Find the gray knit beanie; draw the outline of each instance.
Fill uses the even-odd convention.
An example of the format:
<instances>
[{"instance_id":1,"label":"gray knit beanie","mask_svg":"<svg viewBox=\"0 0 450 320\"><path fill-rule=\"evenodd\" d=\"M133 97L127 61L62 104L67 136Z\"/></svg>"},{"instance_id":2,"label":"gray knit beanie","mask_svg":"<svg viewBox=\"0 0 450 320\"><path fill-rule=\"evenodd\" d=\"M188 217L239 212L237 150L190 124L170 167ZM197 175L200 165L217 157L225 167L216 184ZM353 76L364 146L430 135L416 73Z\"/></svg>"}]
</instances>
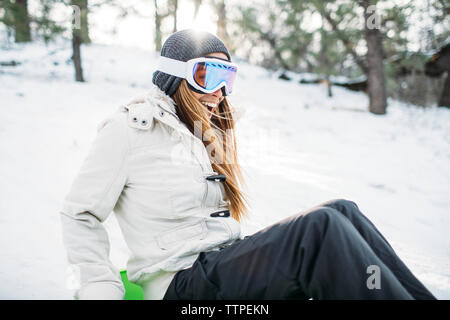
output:
<instances>
[{"instance_id":1,"label":"gray knit beanie","mask_svg":"<svg viewBox=\"0 0 450 320\"><path fill-rule=\"evenodd\" d=\"M229 61L231 61L230 55L224 43L216 36L208 32L186 29L173 33L165 42L161 51L161 56L162 56L182 61L188 61L188 60L204 56L210 53L217 52L221 52L227 55ZM155 71L152 78L152 82L168 95L171 96L175 93L182 80L182 78L167 74L160 71Z\"/></svg>"}]
</instances>

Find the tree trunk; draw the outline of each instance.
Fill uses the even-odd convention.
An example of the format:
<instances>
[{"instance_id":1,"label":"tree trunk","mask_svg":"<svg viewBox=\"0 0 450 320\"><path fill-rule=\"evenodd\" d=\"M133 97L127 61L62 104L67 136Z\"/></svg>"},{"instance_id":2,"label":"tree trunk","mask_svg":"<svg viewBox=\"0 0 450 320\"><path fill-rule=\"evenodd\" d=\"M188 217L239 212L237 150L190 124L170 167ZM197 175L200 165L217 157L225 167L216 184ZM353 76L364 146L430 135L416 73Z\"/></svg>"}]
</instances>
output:
<instances>
[{"instance_id":1,"label":"tree trunk","mask_svg":"<svg viewBox=\"0 0 450 320\"><path fill-rule=\"evenodd\" d=\"M385 114L387 106L387 98L385 78L383 63L383 51L381 34L377 26L373 24L374 12L370 7L375 5L377 1L371 0L364 0L359 2L364 9L365 32L365 36L367 44L367 64L368 70L367 74L369 102L369 111L375 114Z\"/></svg>"},{"instance_id":2,"label":"tree trunk","mask_svg":"<svg viewBox=\"0 0 450 320\"><path fill-rule=\"evenodd\" d=\"M327 75L325 80L326 82L327 87L327 91L328 97L333 97L332 88L332 83L329 79L329 75Z\"/></svg>"},{"instance_id":3,"label":"tree trunk","mask_svg":"<svg viewBox=\"0 0 450 320\"><path fill-rule=\"evenodd\" d=\"M83 43L90 43L91 41L89 36L88 17L88 0L71 0L71 6L75 6L79 9L75 10L74 8L74 28L77 28L79 30L79 34L81 38Z\"/></svg>"},{"instance_id":4,"label":"tree trunk","mask_svg":"<svg viewBox=\"0 0 450 320\"><path fill-rule=\"evenodd\" d=\"M155 49L157 52L160 52L162 48L162 34L161 27L162 19L159 13L158 9L158 5L157 0L154 0L155 16L155 35L154 39Z\"/></svg>"},{"instance_id":5,"label":"tree trunk","mask_svg":"<svg viewBox=\"0 0 450 320\"><path fill-rule=\"evenodd\" d=\"M195 21L198 15L199 10L202 3L202 0L194 0L194 12L192 20L193 23Z\"/></svg>"},{"instance_id":6,"label":"tree trunk","mask_svg":"<svg viewBox=\"0 0 450 320\"><path fill-rule=\"evenodd\" d=\"M325 34L326 34L326 30L324 28L326 19L322 12L322 21L320 31L320 49L319 53L320 69L321 71L325 71L326 76L325 77L325 83L327 86L327 91L328 97L332 97L333 96L332 91L332 85L330 80L329 79L330 75L329 72L330 68L330 64L329 60L327 56L327 51L328 45L327 40Z\"/></svg>"},{"instance_id":7,"label":"tree trunk","mask_svg":"<svg viewBox=\"0 0 450 320\"><path fill-rule=\"evenodd\" d=\"M75 80L79 82L83 82L85 81L83 75L82 65L81 58L81 50L82 38L80 33L79 30L73 29L72 32L72 44L73 52L72 59L74 64L75 72Z\"/></svg>"},{"instance_id":8,"label":"tree trunk","mask_svg":"<svg viewBox=\"0 0 450 320\"><path fill-rule=\"evenodd\" d=\"M173 33L177 32L177 18L178 4L178 0L171 0L172 2L172 9L173 25L173 29L172 31Z\"/></svg>"},{"instance_id":9,"label":"tree trunk","mask_svg":"<svg viewBox=\"0 0 450 320\"><path fill-rule=\"evenodd\" d=\"M18 42L31 42L30 21L28 10L28 0L16 0L14 8L14 19L15 41Z\"/></svg>"},{"instance_id":10,"label":"tree trunk","mask_svg":"<svg viewBox=\"0 0 450 320\"><path fill-rule=\"evenodd\" d=\"M79 4L81 12L81 21L80 19L81 25L81 34L82 42L86 44L91 42L89 35L88 16L88 0L76 0L75 2Z\"/></svg>"},{"instance_id":11,"label":"tree trunk","mask_svg":"<svg viewBox=\"0 0 450 320\"><path fill-rule=\"evenodd\" d=\"M232 47L230 41L227 30L227 14L226 9L225 0L216 0L214 3L215 10L217 15L217 35L232 52Z\"/></svg>"},{"instance_id":12,"label":"tree trunk","mask_svg":"<svg viewBox=\"0 0 450 320\"><path fill-rule=\"evenodd\" d=\"M443 90L438 103L438 106L450 108L450 72L449 72L446 77Z\"/></svg>"}]
</instances>

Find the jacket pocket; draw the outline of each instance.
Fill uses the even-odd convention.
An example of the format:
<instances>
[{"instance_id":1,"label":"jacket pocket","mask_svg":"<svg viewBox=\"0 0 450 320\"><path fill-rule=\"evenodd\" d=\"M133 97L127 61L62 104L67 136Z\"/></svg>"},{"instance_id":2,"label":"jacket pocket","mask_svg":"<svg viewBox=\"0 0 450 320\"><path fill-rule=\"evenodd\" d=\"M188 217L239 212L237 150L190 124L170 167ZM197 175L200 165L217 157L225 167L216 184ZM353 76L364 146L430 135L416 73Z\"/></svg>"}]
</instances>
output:
<instances>
[{"instance_id":1,"label":"jacket pocket","mask_svg":"<svg viewBox=\"0 0 450 320\"><path fill-rule=\"evenodd\" d=\"M206 220L202 219L201 221L194 224L181 225L181 226L172 229L161 234L156 237L156 242L159 248L163 250L169 250L177 246L182 245L188 240L201 240L207 237L208 230L206 224Z\"/></svg>"}]
</instances>

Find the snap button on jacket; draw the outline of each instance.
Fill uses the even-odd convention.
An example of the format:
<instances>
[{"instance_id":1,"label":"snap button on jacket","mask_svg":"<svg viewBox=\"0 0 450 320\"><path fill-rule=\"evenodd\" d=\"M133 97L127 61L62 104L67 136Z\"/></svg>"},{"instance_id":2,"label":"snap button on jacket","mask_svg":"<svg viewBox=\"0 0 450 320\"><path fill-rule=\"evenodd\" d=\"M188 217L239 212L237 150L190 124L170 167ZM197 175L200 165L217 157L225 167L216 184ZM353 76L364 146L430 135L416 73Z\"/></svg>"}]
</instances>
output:
<instances>
[{"instance_id":1,"label":"snap button on jacket","mask_svg":"<svg viewBox=\"0 0 450 320\"><path fill-rule=\"evenodd\" d=\"M100 123L96 137L60 209L64 243L67 250L69 263L77 270L80 284L75 296L80 298L101 293L104 298L120 298L124 292L118 269L110 262L108 236L102 224L113 211L131 253L127 266L128 279L138 283L158 273L182 270L191 266L201 251L213 250L240 237L240 225L231 217L213 217L212 213L229 209L222 182L204 178L217 174L213 170L206 150L202 142L190 132L178 118L173 100L158 88L154 86L149 93L124 105Z\"/></svg>"}]
</instances>

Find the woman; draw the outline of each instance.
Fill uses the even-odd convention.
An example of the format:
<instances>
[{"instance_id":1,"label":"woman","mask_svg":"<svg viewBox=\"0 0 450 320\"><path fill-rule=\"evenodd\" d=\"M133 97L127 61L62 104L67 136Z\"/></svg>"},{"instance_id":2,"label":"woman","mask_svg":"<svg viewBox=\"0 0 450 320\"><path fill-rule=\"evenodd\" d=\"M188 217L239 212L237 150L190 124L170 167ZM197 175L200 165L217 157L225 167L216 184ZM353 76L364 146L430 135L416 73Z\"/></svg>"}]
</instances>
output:
<instances>
[{"instance_id":1,"label":"woman","mask_svg":"<svg viewBox=\"0 0 450 320\"><path fill-rule=\"evenodd\" d=\"M234 131L235 113L226 96L231 93L237 70L223 42L210 33L184 30L173 34L164 43L158 68L153 75L154 88L145 96L136 98L106 119L99 127L96 139L64 202L61 212L64 239L70 263L79 269L80 287L76 292L76 299L123 299L124 291L119 272L110 262L108 238L102 223L114 209L125 240L132 254L128 262L127 270L130 281L140 284L147 299L434 299L433 295L421 284L396 255L390 245L352 201L334 200L288 218L251 236L241 238L239 222L247 213L246 198L242 191L243 182L237 158Z\"/></svg>"}]
</instances>

